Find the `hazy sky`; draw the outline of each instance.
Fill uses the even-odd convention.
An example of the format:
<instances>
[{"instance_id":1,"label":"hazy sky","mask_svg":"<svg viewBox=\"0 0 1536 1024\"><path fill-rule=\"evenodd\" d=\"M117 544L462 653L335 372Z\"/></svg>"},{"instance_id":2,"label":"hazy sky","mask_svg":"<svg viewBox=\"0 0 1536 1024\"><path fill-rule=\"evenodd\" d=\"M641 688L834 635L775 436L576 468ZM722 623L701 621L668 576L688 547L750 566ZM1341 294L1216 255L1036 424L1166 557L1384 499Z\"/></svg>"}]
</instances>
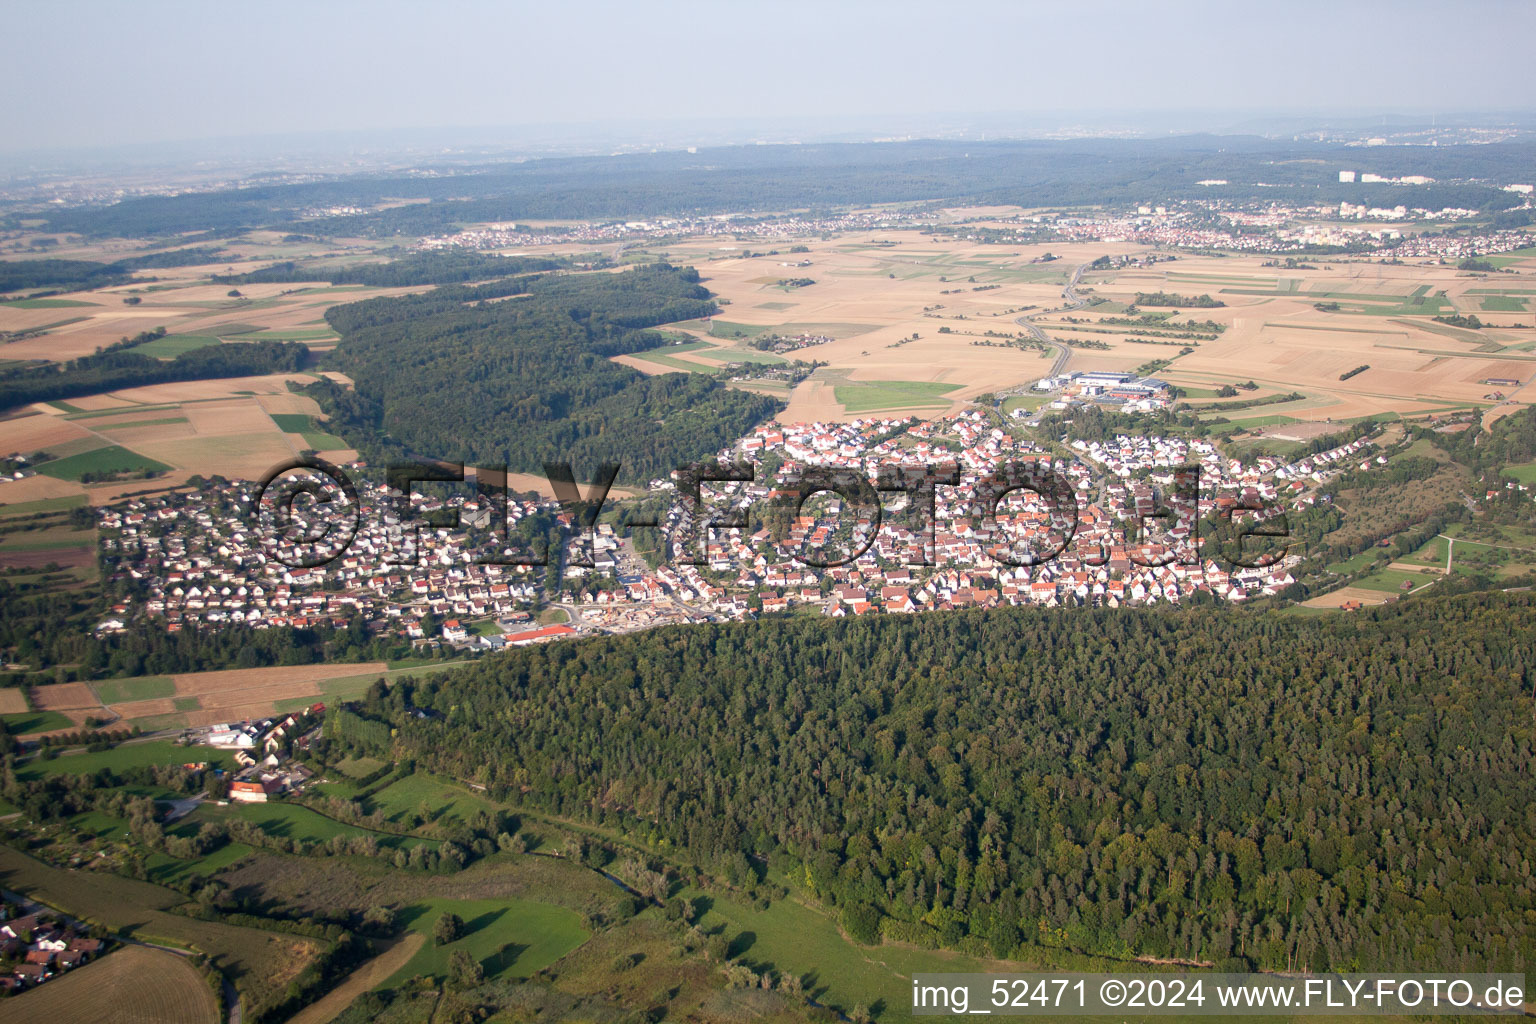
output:
<instances>
[{"instance_id":1,"label":"hazy sky","mask_svg":"<svg viewBox=\"0 0 1536 1024\"><path fill-rule=\"evenodd\" d=\"M11 0L5 14L6 54L0 65L0 150L12 153L36 149L301 132L707 118L746 118L1150 110L1429 112L1536 109L1536 4L1523 2L1303 2L1047 3L760 2L485 3L471 2L206 2Z\"/></svg>"}]
</instances>

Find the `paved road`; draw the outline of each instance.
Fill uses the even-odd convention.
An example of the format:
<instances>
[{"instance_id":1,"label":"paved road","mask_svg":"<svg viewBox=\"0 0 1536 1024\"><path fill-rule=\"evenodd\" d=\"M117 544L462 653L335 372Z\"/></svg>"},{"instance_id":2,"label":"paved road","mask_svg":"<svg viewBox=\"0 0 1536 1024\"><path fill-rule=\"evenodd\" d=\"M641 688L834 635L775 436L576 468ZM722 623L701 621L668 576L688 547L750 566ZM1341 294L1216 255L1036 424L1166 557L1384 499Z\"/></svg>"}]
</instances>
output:
<instances>
[{"instance_id":1,"label":"paved road","mask_svg":"<svg viewBox=\"0 0 1536 1024\"><path fill-rule=\"evenodd\" d=\"M163 822L167 824L177 821L191 813L208 797L206 790L191 797L176 799L162 802L169 804L170 808Z\"/></svg>"},{"instance_id":2,"label":"paved road","mask_svg":"<svg viewBox=\"0 0 1536 1024\"><path fill-rule=\"evenodd\" d=\"M1050 310L1044 310L1015 318L1017 323L1029 329L1040 342L1054 346L1059 350L1046 377L1054 377L1060 374L1070 356L1070 348L1049 338L1040 327L1034 322L1034 318L1051 313L1065 312L1082 308L1087 302L1076 294L1075 289L1088 264L1081 264L1076 267L1069 282L1064 287L1062 295L1067 305Z\"/></svg>"}]
</instances>

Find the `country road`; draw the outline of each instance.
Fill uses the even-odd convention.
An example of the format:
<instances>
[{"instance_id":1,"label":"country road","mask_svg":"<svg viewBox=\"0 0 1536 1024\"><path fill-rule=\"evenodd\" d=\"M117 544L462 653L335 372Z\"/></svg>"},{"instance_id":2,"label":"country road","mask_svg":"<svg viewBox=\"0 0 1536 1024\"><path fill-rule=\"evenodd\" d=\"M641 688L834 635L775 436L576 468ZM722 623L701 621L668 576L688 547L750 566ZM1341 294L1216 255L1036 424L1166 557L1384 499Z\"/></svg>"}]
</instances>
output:
<instances>
[{"instance_id":1,"label":"country road","mask_svg":"<svg viewBox=\"0 0 1536 1024\"><path fill-rule=\"evenodd\" d=\"M1062 372L1070 355L1070 347L1050 339L1034 321L1035 317L1079 309L1087 302L1076 294L1075 288L1088 265L1080 264L1075 269L1070 280L1065 286L1062 293L1063 298L1067 300L1067 304L1056 309L1040 311L1018 317L1015 322L1029 329L1041 343L1055 346L1058 352L1046 377L1056 377Z\"/></svg>"}]
</instances>

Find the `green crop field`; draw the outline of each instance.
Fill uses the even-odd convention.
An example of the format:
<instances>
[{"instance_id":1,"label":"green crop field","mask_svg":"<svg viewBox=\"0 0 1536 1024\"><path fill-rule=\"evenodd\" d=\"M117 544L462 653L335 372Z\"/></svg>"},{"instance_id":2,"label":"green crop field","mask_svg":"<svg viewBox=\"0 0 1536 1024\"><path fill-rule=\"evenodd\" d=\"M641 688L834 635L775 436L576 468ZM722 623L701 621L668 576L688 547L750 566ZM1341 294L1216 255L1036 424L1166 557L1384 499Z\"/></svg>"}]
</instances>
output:
<instances>
[{"instance_id":1,"label":"green crop field","mask_svg":"<svg viewBox=\"0 0 1536 1024\"><path fill-rule=\"evenodd\" d=\"M872 410L929 407L948 404L942 396L958 389L958 385L929 382L901 381L867 381L835 385L834 390L835 399L850 413Z\"/></svg>"},{"instance_id":2,"label":"green crop field","mask_svg":"<svg viewBox=\"0 0 1536 1024\"><path fill-rule=\"evenodd\" d=\"M74 300L51 298L34 298L8 301L0 304L9 307L23 309L40 309L90 307L101 305L96 303Z\"/></svg>"},{"instance_id":3,"label":"green crop field","mask_svg":"<svg viewBox=\"0 0 1536 1024\"><path fill-rule=\"evenodd\" d=\"M742 347L731 347L721 348L715 347L708 351L698 353L700 358L724 364L729 363L780 364L787 363L792 356L788 358L775 353Z\"/></svg>"},{"instance_id":4,"label":"green crop field","mask_svg":"<svg viewBox=\"0 0 1536 1024\"><path fill-rule=\"evenodd\" d=\"M112 704L133 701L172 697L174 693L174 683L169 676L148 676L104 681L93 684L95 689L103 704Z\"/></svg>"},{"instance_id":5,"label":"green crop field","mask_svg":"<svg viewBox=\"0 0 1536 1024\"><path fill-rule=\"evenodd\" d=\"M1502 296L1486 296L1481 298L1481 307L1482 311L1499 312L1526 312L1526 303L1524 299L1514 296Z\"/></svg>"},{"instance_id":6,"label":"green crop field","mask_svg":"<svg viewBox=\"0 0 1536 1024\"><path fill-rule=\"evenodd\" d=\"M144 355L165 359L171 359L185 352L220 344L219 337L204 335L168 335L133 347L132 351Z\"/></svg>"},{"instance_id":7,"label":"green crop field","mask_svg":"<svg viewBox=\"0 0 1536 1024\"><path fill-rule=\"evenodd\" d=\"M427 936L427 943L381 987L392 987L418 975L447 976L450 954L459 949L467 950L484 968L486 977L528 977L584 943L589 935L577 913L563 907L521 899L469 900L433 899L409 905L399 916L409 930ZM464 936L453 942L440 947L432 943L432 927L443 913L455 913L464 921Z\"/></svg>"},{"instance_id":8,"label":"green crop field","mask_svg":"<svg viewBox=\"0 0 1536 1024\"><path fill-rule=\"evenodd\" d=\"M306 431L315 429L313 417L305 414L289 413L271 413L270 417L281 431L288 433L302 433Z\"/></svg>"},{"instance_id":9,"label":"green crop field","mask_svg":"<svg viewBox=\"0 0 1536 1024\"><path fill-rule=\"evenodd\" d=\"M0 504L0 517L27 515L41 513L63 511L84 505L86 501L85 495L71 495L10 504Z\"/></svg>"},{"instance_id":10,"label":"green crop field","mask_svg":"<svg viewBox=\"0 0 1536 1024\"><path fill-rule=\"evenodd\" d=\"M135 421L97 426L95 429L102 431L111 431L131 429L150 426L165 425L190 422L186 417L178 416Z\"/></svg>"},{"instance_id":11,"label":"green crop field","mask_svg":"<svg viewBox=\"0 0 1536 1024\"><path fill-rule=\"evenodd\" d=\"M116 445L108 445L81 454L64 457L38 467L39 473L63 480L80 480L87 472L99 475L107 474L152 472L156 473L169 471L171 467L155 460Z\"/></svg>"},{"instance_id":12,"label":"green crop field","mask_svg":"<svg viewBox=\"0 0 1536 1024\"><path fill-rule=\"evenodd\" d=\"M339 340L339 335L334 331L327 328L315 328L313 329L261 330L259 334L255 334L250 340L316 341L330 341ZM221 330L221 334L229 334L233 332Z\"/></svg>"},{"instance_id":13,"label":"green crop field","mask_svg":"<svg viewBox=\"0 0 1536 1024\"><path fill-rule=\"evenodd\" d=\"M18 777L27 780L61 774L95 773L103 769L121 770L134 767L204 762L217 767L232 767L233 762L228 753L203 746L185 746L166 740L125 743L106 751L73 753L50 760L30 759L18 767Z\"/></svg>"},{"instance_id":14,"label":"green crop field","mask_svg":"<svg viewBox=\"0 0 1536 1024\"><path fill-rule=\"evenodd\" d=\"M178 411L182 409L183 405L208 400L198 399L182 403L156 404L139 404L129 407L123 407L95 410L74 412L64 418L71 421L113 417L128 413L139 413L153 411Z\"/></svg>"},{"instance_id":15,"label":"green crop field","mask_svg":"<svg viewBox=\"0 0 1536 1024\"><path fill-rule=\"evenodd\" d=\"M778 334L784 336L797 336L801 334L824 335L836 338L855 337L877 329L878 325L843 323L790 323L774 325L749 325L716 319L711 322L709 329L711 336L729 340L749 340L764 334ZM693 322L676 326L691 326Z\"/></svg>"},{"instance_id":16,"label":"green crop field","mask_svg":"<svg viewBox=\"0 0 1536 1024\"><path fill-rule=\"evenodd\" d=\"M1506 467L1501 471L1502 475L1524 484L1536 484L1536 463L1528 463L1522 465Z\"/></svg>"},{"instance_id":17,"label":"green crop field","mask_svg":"<svg viewBox=\"0 0 1536 1024\"><path fill-rule=\"evenodd\" d=\"M74 728L76 724L65 715L55 711L28 711L0 716L0 721L3 721L7 732L13 735L19 735Z\"/></svg>"},{"instance_id":18,"label":"green crop field","mask_svg":"<svg viewBox=\"0 0 1536 1024\"><path fill-rule=\"evenodd\" d=\"M1408 583L1415 589L1429 583L1436 578L1433 574L1394 569L1383 569L1356 581L1353 585L1366 589L1394 593L1404 593L1402 583Z\"/></svg>"},{"instance_id":19,"label":"green crop field","mask_svg":"<svg viewBox=\"0 0 1536 1024\"><path fill-rule=\"evenodd\" d=\"M305 414L279 413L270 415L274 422L283 432L300 434L308 447L321 451L342 449L347 447L345 440L338 436L326 432L314 417Z\"/></svg>"}]
</instances>

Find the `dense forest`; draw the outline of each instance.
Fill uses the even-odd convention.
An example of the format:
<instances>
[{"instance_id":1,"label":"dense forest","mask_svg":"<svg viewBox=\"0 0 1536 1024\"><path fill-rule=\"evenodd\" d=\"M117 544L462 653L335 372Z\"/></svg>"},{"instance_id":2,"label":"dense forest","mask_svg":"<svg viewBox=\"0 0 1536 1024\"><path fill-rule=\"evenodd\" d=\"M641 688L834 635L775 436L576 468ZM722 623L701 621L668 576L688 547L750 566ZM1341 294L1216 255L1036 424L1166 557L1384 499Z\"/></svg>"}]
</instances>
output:
<instances>
[{"instance_id":1,"label":"dense forest","mask_svg":"<svg viewBox=\"0 0 1536 1024\"><path fill-rule=\"evenodd\" d=\"M32 364L0 371L0 410L43 401L52 401L165 382L213 379L299 371L308 360L308 348L297 342L264 341L210 346L184 352L172 359L163 360L132 351L136 345L164 335L163 327L115 344L99 352L62 363Z\"/></svg>"},{"instance_id":2,"label":"dense forest","mask_svg":"<svg viewBox=\"0 0 1536 1024\"><path fill-rule=\"evenodd\" d=\"M611 826L732 883L753 886L765 862L831 906L854 937L987 947L1006 957L1022 940L1101 954L1194 957L1241 967L1377 970L1432 963L1444 969L1520 969L1536 950L1536 885L1528 852L1536 842L1536 774L1532 770L1536 641L1531 594L1465 593L1326 620L1208 608L973 612L679 628L522 651L375 692L357 711L397 729L396 753L547 812Z\"/></svg>"},{"instance_id":3,"label":"dense forest","mask_svg":"<svg viewBox=\"0 0 1536 1024\"><path fill-rule=\"evenodd\" d=\"M46 211L49 229L98 236L152 237L187 231L236 231L262 226L335 236L440 233L464 224L521 219L612 218L949 199L1031 206L1154 201L1209 196L1200 179L1230 179L1222 198L1378 205L1451 206L1499 212L1519 205L1520 199L1493 186L1341 184L1336 171L1356 167L1360 154L1347 146L1234 136L1192 135L1145 140L922 141L897 143L727 147L700 151L543 159L430 175L376 175L290 185L265 185L219 192L133 198L108 206ZM1530 142L1472 146L1385 146L1373 148L1370 161L1378 174L1523 181L1536 149ZM305 220L305 209L341 205L371 206L401 197L428 200L356 215Z\"/></svg>"},{"instance_id":4,"label":"dense forest","mask_svg":"<svg viewBox=\"0 0 1536 1024\"><path fill-rule=\"evenodd\" d=\"M499 277L558 269L564 264L551 258L511 257L473 252L450 253L412 253L381 263L318 264L283 261L250 273L214 277L215 282L233 284L308 282L322 280L334 285L360 285L376 287L459 284Z\"/></svg>"},{"instance_id":5,"label":"dense forest","mask_svg":"<svg viewBox=\"0 0 1536 1024\"><path fill-rule=\"evenodd\" d=\"M109 263L86 260L40 259L0 261L0 294L28 289L83 290L127 283L135 270L178 267L211 262L221 250L218 246L147 253Z\"/></svg>"},{"instance_id":6,"label":"dense forest","mask_svg":"<svg viewBox=\"0 0 1536 1024\"><path fill-rule=\"evenodd\" d=\"M457 460L539 473L547 460L570 461L581 474L606 461L621 462L620 481L642 483L720 449L783 406L773 398L728 389L705 375L680 373L649 376L610 361L610 357L657 347L665 339L643 328L713 314L715 307L694 271L657 264L614 274L530 276L477 288L447 287L424 295L374 299L330 309L326 319L343 335L334 358L356 385L351 391L322 380L310 389L329 415L328 425L375 463L402 457Z\"/></svg>"}]
</instances>

